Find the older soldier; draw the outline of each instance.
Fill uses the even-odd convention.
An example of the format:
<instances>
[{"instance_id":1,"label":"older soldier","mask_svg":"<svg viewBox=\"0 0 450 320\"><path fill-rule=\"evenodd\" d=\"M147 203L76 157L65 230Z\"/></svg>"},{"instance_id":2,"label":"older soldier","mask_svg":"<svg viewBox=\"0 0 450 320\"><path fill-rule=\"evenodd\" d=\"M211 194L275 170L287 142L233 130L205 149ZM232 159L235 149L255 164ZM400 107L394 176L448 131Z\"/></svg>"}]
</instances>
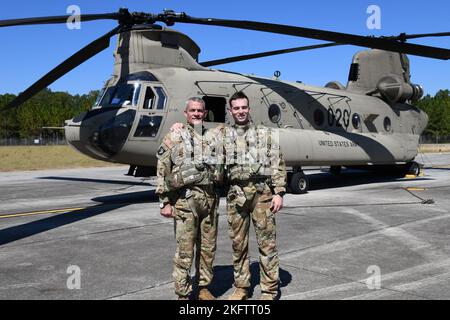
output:
<instances>
[{"instance_id":1,"label":"older soldier","mask_svg":"<svg viewBox=\"0 0 450 320\"><path fill-rule=\"evenodd\" d=\"M194 256L194 247L196 247L197 259L196 265L197 269L200 300L214 300L214 297L207 288L213 277L213 264L216 248L217 229L218 219L217 210L219 199L214 189L214 184L222 179L222 171L214 156L216 146L215 142L222 128L207 130L202 126L203 120L206 115L205 105L202 99L193 97L187 101L185 112L187 125L177 132L171 132L166 135L158 152L157 176L158 180L156 191L160 199L160 214L166 217L174 217L176 239L177 243L173 274L175 285L175 291L179 299L188 299L192 291L190 272ZM224 154L221 150L218 155Z\"/></svg>"},{"instance_id":2,"label":"older soldier","mask_svg":"<svg viewBox=\"0 0 450 320\"><path fill-rule=\"evenodd\" d=\"M286 182L286 172L285 165L280 152L277 137L269 128L251 123L249 101L246 95L241 92L237 92L229 100L229 111L235 122L233 126L226 129L226 165L227 177L230 187L227 198L229 234L232 241L235 289L228 299L233 300L247 300L250 283L249 256L248 249L250 218L253 223L256 234L259 251L261 300L272 300L276 298L278 293L279 269L279 261L276 243L276 233L275 214L282 208Z\"/></svg>"}]
</instances>

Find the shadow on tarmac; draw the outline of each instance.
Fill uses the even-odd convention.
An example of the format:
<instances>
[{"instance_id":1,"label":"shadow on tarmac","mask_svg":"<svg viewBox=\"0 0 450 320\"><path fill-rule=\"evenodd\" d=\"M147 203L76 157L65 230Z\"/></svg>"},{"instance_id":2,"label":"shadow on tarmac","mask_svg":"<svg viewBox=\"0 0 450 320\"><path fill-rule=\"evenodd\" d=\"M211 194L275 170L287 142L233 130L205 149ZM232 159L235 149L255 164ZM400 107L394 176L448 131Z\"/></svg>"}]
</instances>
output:
<instances>
[{"instance_id":1,"label":"shadow on tarmac","mask_svg":"<svg viewBox=\"0 0 450 320\"><path fill-rule=\"evenodd\" d=\"M44 232L88 218L126 206L128 204L113 204L107 205L103 204L101 205L97 205L74 211L64 213L34 221L0 230L0 246L38 234Z\"/></svg>"},{"instance_id":2,"label":"shadow on tarmac","mask_svg":"<svg viewBox=\"0 0 450 320\"><path fill-rule=\"evenodd\" d=\"M372 172L349 169L348 170L344 170L338 175L334 175L328 172L309 173L305 171L310 183L310 191L345 187L376 183L386 183L406 180L403 176L388 174L383 174ZM416 177L418 178L407 179L407 181L420 181L433 180L433 179L421 177Z\"/></svg>"},{"instance_id":3,"label":"shadow on tarmac","mask_svg":"<svg viewBox=\"0 0 450 320\"><path fill-rule=\"evenodd\" d=\"M159 199L154 190L149 190L147 191L143 191L112 195L96 197L91 199L92 201L99 202L105 204L125 204L144 203L159 202Z\"/></svg>"},{"instance_id":4,"label":"shadow on tarmac","mask_svg":"<svg viewBox=\"0 0 450 320\"><path fill-rule=\"evenodd\" d=\"M118 180L96 179L86 178L66 177L49 176L45 177L39 177L36 179L51 180L71 181L82 182L102 183L109 184L115 184L132 186L141 185L146 185L151 186L151 184L147 182L148 183L141 181L124 181Z\"/></svg>"},{"instance_id":5,"label":"shadow on tarmac","mask_svg":"<svg viewBox=\"0 0 450 320\"><path fill-rule=\"evenodd\" d=\"M209 289L215 297L221 297L224 299L223 295L230 289L233 287L234 280L233 271L233 265L226 265L224 266L214 266L214 277L212 282L209 286ZM252 297L254 294L254 290L255 286L259 285L260 281L260 273L259 262L252 262L250 265L251 278L250 280L249 297ZM292 281L292 277L290 273L280 267L279 273L280 281L280 288L288 285ZM257 295L259 298L259 293Z\"/></svg>"},{"instance_id":6,"label":"shadow on tarmac","mask_svg":"<svg viewBox=\"0 0 450 320\"><path fill-rule=\"evenodd\" d=\"M404 177L399 175L387 173L352 169L343 169L339 175L334 175L326 171L312 173L308 173L309 170L305 169L305 173L310 181L310 191L333 188L345 187L365 184L400 181L404 179ZM64 177L49 176L47 177L40 177L37 179L44 179L70 181L86 182L112 184L126 185L131 186L144 185L153 186L149 182L139 182L99 179ZM119 201L124 201L128 195L131 199L126 201L130 202L134 202L136 199L138 203L147 202L140 199L141 195L144 199L146 190L143 192L128 193L120 196L122 200ZM430 178L416 177L407 181L430 180ZM433 168L440 170L450 170L450 168ZM93 199L93 200L110 197L115 197L113 196L106 196ZM224 190L221 190L221 196L225 196ZM116 200L104 200L108 202ZM103 200L99 200L99 202L103 202Z\"/></svg>"},{"instance_id":7,"label":"shadow on tarmac","mask_svg":"<svg viewBox=\"0 0 450 320\"><path fill-rule=\"evenodd\" d=\"M155 194L153 190L148 191L133 192L125 194L113 195L94 198L91 200L101 203L83 209L67 212L37 220L0 230L0 246L44 232L82 220L136 203L157 202L158 198Z\"/></svg>"}]
</instances>

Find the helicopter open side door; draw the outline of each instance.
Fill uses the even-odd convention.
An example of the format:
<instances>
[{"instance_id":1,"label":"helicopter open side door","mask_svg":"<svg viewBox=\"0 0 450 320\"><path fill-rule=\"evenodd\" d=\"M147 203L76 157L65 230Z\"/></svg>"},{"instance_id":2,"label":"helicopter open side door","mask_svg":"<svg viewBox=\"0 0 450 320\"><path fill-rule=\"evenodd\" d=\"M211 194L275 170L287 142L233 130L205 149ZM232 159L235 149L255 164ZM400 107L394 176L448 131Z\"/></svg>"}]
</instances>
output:
<instances>
[{"instance_id":1,"label":"helicopter open side door","mask_svg":"<svg viewBox=\"0 0 450 320\"><path fill-rule=\"evenodd\" d=\"M207 113L203 125L208 128L212 128L218 125L223 124L229 125L233 123L227 111L228 99L235 91L232 86L233 82L223 81L210 81L206 79L204 80L196 81L195 84L197 88L197 94L204 100Z\"/></svg>"}]
</instances>

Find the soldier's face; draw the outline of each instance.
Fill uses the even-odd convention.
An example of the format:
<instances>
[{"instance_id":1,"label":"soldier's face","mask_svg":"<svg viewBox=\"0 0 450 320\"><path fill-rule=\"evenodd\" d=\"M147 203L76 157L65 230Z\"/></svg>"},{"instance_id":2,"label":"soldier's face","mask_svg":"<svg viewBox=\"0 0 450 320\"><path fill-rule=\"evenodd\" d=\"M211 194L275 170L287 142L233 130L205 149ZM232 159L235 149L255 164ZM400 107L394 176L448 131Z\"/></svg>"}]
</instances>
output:
<instances>
[{"instance_id":1,"label":"soldier's face","mask_svg":"<svg viewBox=\"0 0 450 320\"><path fill-rule=\"evenodd\" d=\"M199 102L194 101L190 101L184 112L187 120L187 123L193 125L201 125L205 116L206 116L206 111L203 104Z\"/></svg>"},{"instance_id":2,"label":"soldier's face","mask_svg":"<svg viewBox=\"0 0 450 320\"><path fill-rule=\"evenodd\" d=\"M246 124L249 120L250 107L249 106L248 100L244 98L240 98L242 99L238 99L231 101L231 105L229 109L230 114L233 118L236 124Z\"/></svg>"}]
</instances>

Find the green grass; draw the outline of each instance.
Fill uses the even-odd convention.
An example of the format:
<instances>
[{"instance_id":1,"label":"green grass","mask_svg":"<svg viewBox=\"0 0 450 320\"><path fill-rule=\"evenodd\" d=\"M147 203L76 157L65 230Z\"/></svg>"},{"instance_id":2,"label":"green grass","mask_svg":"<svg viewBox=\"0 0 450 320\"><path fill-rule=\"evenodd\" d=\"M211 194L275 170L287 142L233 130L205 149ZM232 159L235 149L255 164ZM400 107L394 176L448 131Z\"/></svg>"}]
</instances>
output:
<instances>
[{"instance_id":1,"label":"green grass","mask_svg":"<svg viewBox=\"0 0 450 320\"><path fill-rule=\"evenodd\" d=\"M79 168L88 167L95 167L116 166L119 164L110 163L93 159L86 156L78 152L66 145L59 145L57 146L0 146L0 171L36 170L49 169ZM450 144L445 145L420 145L420 152L450 152Z\"/></svg>"},{"instance_id":2,"label":"green grass","mask_svg":"<svg viewBox=\"0 0 450 320\"><path fill-rule=\"evenodd\" d=\"M450 152L450 144L423 144L419 146L419 152L424 153L433 153Z\"/></svg>"},{"instance_id":3,"label":"green grass","mask_svg":"<svg viewBox=\"0 0 450 320\"><path fill-rule=\"evenodd\" d=\"M93 167L116 166L117 164L110 163L97 160L88 157L78 152L66 145L60 145L56 146L0 146L0 171L32 170L53 169L74 168Z\"/></svg>"}]
</instances>

